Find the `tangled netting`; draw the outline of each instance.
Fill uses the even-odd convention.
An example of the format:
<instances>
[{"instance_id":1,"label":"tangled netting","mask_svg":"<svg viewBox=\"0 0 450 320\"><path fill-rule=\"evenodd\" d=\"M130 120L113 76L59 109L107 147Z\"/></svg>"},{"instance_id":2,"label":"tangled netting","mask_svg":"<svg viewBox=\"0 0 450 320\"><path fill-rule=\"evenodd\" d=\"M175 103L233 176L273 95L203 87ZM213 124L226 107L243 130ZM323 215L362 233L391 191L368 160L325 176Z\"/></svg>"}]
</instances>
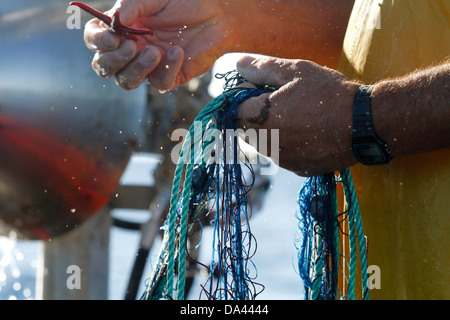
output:
<instances>
[{"instance_id":1,"label":"tangled netting","mask_svg":"<svg viewBox=\"0 0 450 320\"><path fill-rule=\"evenodd\" d=\"M257 273L256 268L251 260L256 250L256 241L251 232L249 221L251 214L248 195L254 180L254 173L250 163L241 160L242 154L239 149L238 136L233 133L236 128L236 119L237 107L247 99L267 92L268 88L241 88L236 86L245 81L237 72L233 71L218 77L225 79L224 92L207 105L197 116L184 141L174 176L169 213L164 226L165 231L159 256L142 298L147 299L184 299L186 257L191 258L187 246L188 230L195 224L208 218L214 226L211 263L209 267L201 263L210 272L206 283L202 285L202 293L207 299L236 300L253 299L265 288L255 281ZM245 171L250 174L250 182L245 181Z\"/></svg>"}]
</instances>

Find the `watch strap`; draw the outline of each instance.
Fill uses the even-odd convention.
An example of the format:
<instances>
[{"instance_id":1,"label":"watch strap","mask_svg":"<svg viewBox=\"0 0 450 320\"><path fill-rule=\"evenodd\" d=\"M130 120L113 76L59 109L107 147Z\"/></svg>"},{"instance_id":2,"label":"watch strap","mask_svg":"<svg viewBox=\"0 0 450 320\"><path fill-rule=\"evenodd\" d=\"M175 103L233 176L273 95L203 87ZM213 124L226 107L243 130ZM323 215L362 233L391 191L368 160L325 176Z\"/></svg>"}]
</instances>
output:
<instances>
[{"instance_id":1,"label":"watch strap","mask_svg":"<svg viewBox=\"0 0 450 320\"><path fill-rule=\"evenodd\" d=\"M361 85L357 90L355 94L354 100L353 113L353 137L363 137L370 136L376 133L373 125L371 109L371 104L370 97L372 89L372 85Z\"/></svg>"},{"instance_id":2,"label":"watch strap","mask_svg":"<svg viewBox=\"0 0 450 320\"><path fill-rule=\"evenodd\" d=\"M376 133L373 123L371 107L371 93L373 86L369 85L361 85L357 90L354 97L353 114L353 124L352 145L352 149L358 161L366 165L386 164L392 159L388 146Z\"/></svg>"}]
</instances>

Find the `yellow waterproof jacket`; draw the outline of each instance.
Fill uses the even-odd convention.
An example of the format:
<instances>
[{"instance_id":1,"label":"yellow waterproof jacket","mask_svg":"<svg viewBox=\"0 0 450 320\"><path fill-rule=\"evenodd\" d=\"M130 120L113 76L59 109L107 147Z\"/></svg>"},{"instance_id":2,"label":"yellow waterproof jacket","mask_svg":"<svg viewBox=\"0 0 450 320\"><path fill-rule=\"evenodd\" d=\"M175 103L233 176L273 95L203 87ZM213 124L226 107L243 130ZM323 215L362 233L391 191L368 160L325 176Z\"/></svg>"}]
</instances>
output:
<instances>
[{"instance_id":1,"label":"yellow waterproof jacket","mask_svg":"<svg viewBox=\"0 0 450 320\"><path fill-rule=\"evenodd\" d=\"M371 167L358 165L351 168L360 205L364 227L364 231L368 238L368 265L375 265L379 267L381 284L380 289L370 289L370 299L450 299L450 148L416 155L395 158L390 164ZM358 79L365 83L372 83L382 79L404 75L417 69L426 67L443 61L450 56L450 0L435 1L429 0L356 0L350 19L340 60L339 70L352 79Z\"/></svg>"}]
</instances>

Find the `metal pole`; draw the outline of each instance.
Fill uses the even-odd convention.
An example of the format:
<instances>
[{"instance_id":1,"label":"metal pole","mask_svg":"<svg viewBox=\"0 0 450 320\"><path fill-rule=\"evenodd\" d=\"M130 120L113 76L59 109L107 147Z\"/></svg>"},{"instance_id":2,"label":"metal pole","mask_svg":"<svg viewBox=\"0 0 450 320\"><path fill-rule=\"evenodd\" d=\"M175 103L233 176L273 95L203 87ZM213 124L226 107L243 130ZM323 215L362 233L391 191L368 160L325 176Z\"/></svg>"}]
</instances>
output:
<instances>
[{"instance_id":1,"label":"metal pole","mask_svg":"<svg viewBox=\"0 0 450 320\"><path fill-rule=\"evenodd\" d=\"M109 209L106 208L69 233L46 242L42 241L42 249L38 261L36 292L36 300L102 300L107 299L108 292L109 246L110 217Z\"/></svg>"}]
</instances>

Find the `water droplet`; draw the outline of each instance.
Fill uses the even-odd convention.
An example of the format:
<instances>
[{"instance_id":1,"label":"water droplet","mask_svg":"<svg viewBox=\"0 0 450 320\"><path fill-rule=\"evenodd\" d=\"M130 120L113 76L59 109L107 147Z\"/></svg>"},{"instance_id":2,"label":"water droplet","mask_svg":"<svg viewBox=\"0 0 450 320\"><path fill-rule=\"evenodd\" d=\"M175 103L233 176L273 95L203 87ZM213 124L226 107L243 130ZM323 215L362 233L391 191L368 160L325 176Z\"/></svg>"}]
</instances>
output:
<instances>
[{"instance_id":1,"label":"water droplet","mask_svg":"<svg viewBox=\"0 0 450 320\"><path fill-rule=\"evenodd\" d=\"M19 282L15 282L13 285L13 289L16 291L19 291L21 288L21 284Z\"/></svg>"},{"instance_id":2,"label":"water droplet","mask_svg":"<svg viewBox=\"0 0 450 320\"><path fill-rule=\"evenodd\" d=\"M23 290L23 295L25 298L29 298L31 295L31 290L27 288Z\"/></svg>"},{"instance_id":3,"label":"water droplet","mask_svg":"<svg viewBox=\"0 0 450 320\"><path fill-rule=\"evenodd\" d=\"M18 261L22 261L24 258L24 254L21 252L17 250L15 250L14 255L15 253L15 259ZM14 248L16 249L18 248Z\"/></svg>"}]
</instances>

